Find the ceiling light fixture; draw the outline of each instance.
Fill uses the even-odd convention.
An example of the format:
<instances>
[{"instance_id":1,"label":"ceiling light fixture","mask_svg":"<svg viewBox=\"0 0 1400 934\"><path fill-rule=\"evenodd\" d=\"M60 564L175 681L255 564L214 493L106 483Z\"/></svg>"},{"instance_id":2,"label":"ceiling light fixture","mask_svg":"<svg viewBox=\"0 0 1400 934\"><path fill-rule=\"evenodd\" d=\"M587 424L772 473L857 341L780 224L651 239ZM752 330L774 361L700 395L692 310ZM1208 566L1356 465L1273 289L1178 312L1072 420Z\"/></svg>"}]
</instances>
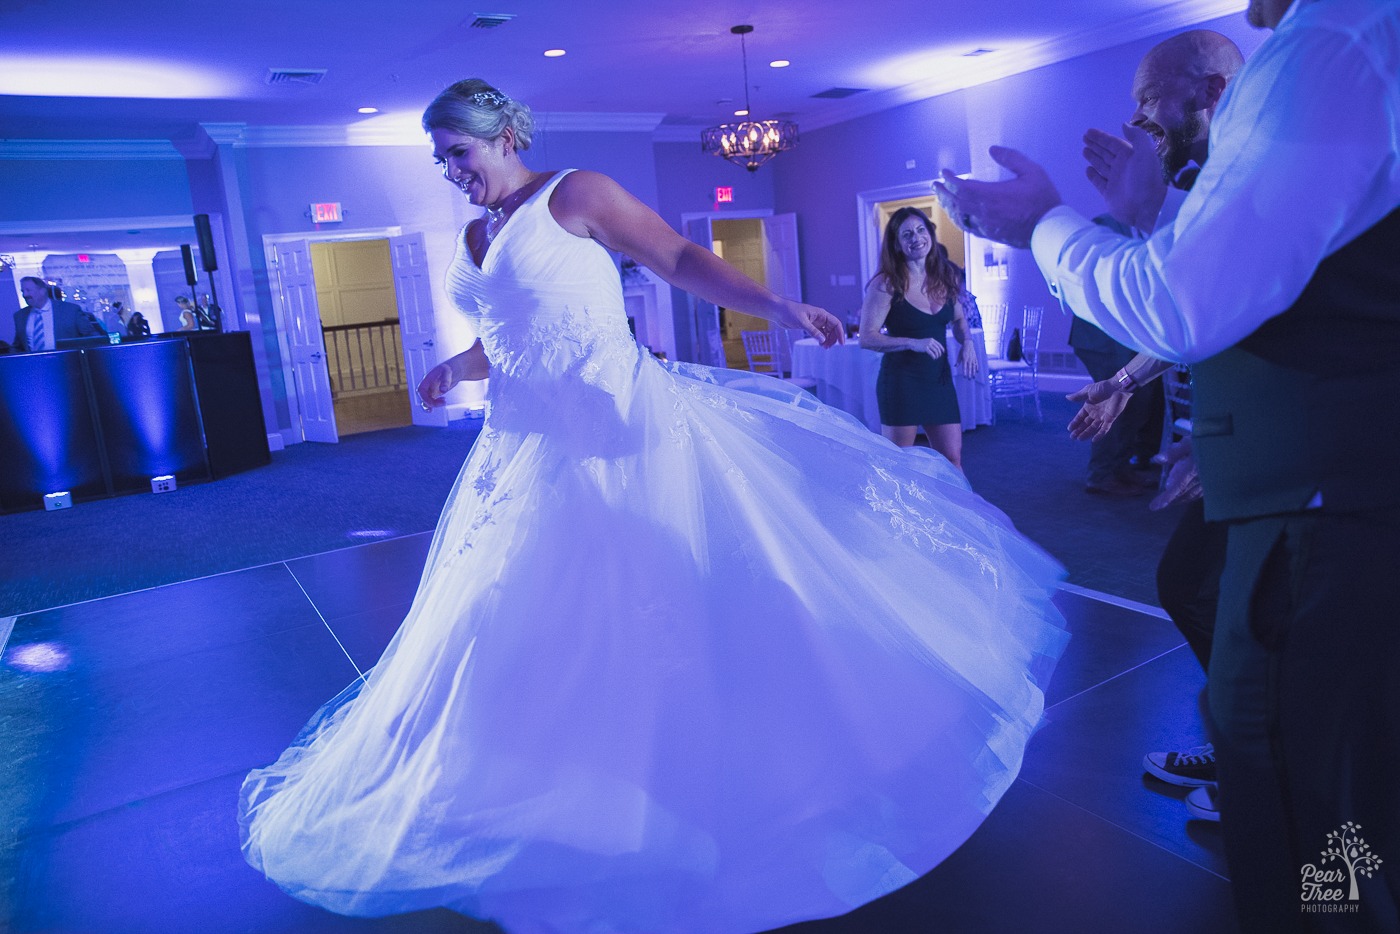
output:
<instances>
[{"instance_id":1,"label":"ceiling light fixture","mask_svg":"<svg viewBox=\"0 0 1400 934\"><path fill-rule=\"evenodd\" d=\"M542 54L546 57L560 57L566 55L566 50L562 49L548 49Z\"/></svg>"},{"instance_id":2,"label":"ceiling light fixture","mask_svg":"<svg viewBox=\"0 0 1400 934\"><path fill-rule=\"evenodd\" d=\"M379 113L379 108L367 106L358 108L357 112L361 114L370 114Z\"/></svg>"},{"instance_id":3,"label":"ceiling light fixture","mask_svg":"<svg viewBox=\"0 0 1400 934\"><path fill-rule=\"evenodd\" d=\"M798 129L795 123L784 120L771 119L759 121L746 120L742 122L721 124L704 130L701 135L702 151L719 156L752 172L756 170L777 154L794 148L798 141ZM745 107L743 111L736 111L736 116L747 116L750 112L746 48L745 36L754 30L752 25L736 25L729 30L740 37L744 79Z\"/></svg>"},{"instance_id":4,"label":"ceiling light fixture","mask_svg":"<svg viewBox=\"0 0 1400 934\"><path fill-rule=\"evenodd\" d=\"M770 61L769 65L773 68L781 68L790 66L791 62L789 60L781 59Z\"/></svg>"}]
</instances>

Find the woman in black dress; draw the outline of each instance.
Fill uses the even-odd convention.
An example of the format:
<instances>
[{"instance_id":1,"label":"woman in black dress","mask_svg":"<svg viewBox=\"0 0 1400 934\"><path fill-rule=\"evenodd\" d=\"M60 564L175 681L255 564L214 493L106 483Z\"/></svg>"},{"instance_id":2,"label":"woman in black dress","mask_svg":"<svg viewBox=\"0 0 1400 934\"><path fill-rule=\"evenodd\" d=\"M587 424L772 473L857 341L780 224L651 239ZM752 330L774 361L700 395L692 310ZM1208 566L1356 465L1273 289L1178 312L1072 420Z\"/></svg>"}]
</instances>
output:
<instances>
[{"instance_id":1,"label":"woman in black dress","mask_svg":"<svg viewBox=\"0 0 1400 934\"><path fill-rule=\"evenodd\" d=\"M961 303L963 273L936 242L933 223L919 210L907 206L893 213L883 233L878 272L871 280L861 312L860 346L884 353L877 382L877 395L883 435L902 447L913 446L919 427L923 428L931 446L961 470L961 420L944 338L949 324L962 347L957 366L968 379L975 377L978 363L976 353L968 346L970 331Z\"/></svg>"}]
</instances>

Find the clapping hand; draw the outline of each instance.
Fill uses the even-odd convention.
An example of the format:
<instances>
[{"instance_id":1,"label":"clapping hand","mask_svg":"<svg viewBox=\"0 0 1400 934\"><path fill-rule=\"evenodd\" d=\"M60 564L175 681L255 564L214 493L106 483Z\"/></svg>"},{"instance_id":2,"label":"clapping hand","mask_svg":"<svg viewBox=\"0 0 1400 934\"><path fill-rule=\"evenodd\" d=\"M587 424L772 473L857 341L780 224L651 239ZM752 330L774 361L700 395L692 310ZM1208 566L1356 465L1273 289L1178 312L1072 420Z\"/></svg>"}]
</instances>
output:
<instances>
[{"instance_id":1,"label":"clapping hand","mask_svg":"<svg viewBox=\"0 0 1400 934\"><path fill-rule=\"evenodd\" d=\"M1087 177L1104 198L1111 215L1126 226L1149 232L1153 229L1165 198L1167 185L1152 136L1144 130L1130 124L1123 124L1124 139L1096 129L1087 130L1083 138Z\"/></svg>"},{"instance_id":2,"label":"clapping hand","mask_svg":"<svg viewBox=\"0 0 1400 934\"><path fill-rule=\"evenodd\" d=\"M1117 388L1111 379L1088 384L1065 398L1070 401L1084 403L1067 427L1073 439L1080 441L1097 441L1106 434L1127 405L1131 394Z\"/></svg>"},{"instance_id":3,"label":"clapping hand","mask_svg":"<svg viewBox=\"0 0 1400 934\"><path fill-rule=\"evenodd\" d=\"M1046 212L1062 203L1057 190L1042 167L1017 150L994 145L989 150L992 159L1015 176L1008 180L994 182L960 178L946 169L933 187L942 206L958 226L976 236L1021 248L1029 248L1032 231Z\"/></svg>"}]
</instances>

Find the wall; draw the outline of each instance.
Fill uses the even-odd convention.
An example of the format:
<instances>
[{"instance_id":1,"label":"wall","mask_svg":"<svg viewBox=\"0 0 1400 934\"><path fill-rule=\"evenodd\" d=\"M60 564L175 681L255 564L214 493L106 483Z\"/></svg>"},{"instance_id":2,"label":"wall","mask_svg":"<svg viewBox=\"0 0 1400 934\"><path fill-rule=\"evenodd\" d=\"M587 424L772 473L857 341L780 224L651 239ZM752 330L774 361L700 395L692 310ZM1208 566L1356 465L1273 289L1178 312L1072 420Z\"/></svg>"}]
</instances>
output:
<instances>
[{"instance_id":1,"label":"wall","mask_svg":"<svg viewBox=\"0 0 1400 934\"><path fill-rule=\"evenodd\" d=\"M169 158L145 159L110 158L78 159L64 158L0 159L0 223L32 222L36 231L52 230L57 222L110 218L173 216L193 214L190 189L183 160L172 150Z\"/></svg>"}]
</instances>

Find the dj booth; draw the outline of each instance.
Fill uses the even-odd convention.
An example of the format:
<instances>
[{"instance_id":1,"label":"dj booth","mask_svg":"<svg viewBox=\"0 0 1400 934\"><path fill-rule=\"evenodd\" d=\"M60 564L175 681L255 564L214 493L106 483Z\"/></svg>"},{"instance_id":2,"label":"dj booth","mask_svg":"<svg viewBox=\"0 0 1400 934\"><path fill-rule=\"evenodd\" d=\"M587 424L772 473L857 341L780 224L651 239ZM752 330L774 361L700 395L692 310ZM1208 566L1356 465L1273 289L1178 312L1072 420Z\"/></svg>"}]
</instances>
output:
<instances>
[{"instance_id":1,"label":"dj booth","mask_svg":"<svg viewBox=\"0 0 1400 934\"><path fill-rule=\"evenodd\" d=\"M117 344L100 339L65 343L62 349L43 353L0 355L0 513L43 507L46 493L68 492L74 501L151 490L154 478L173 477L177 485L216 478L271 462L248 332L191 332Z\"/></svg>"}]
</instances>

